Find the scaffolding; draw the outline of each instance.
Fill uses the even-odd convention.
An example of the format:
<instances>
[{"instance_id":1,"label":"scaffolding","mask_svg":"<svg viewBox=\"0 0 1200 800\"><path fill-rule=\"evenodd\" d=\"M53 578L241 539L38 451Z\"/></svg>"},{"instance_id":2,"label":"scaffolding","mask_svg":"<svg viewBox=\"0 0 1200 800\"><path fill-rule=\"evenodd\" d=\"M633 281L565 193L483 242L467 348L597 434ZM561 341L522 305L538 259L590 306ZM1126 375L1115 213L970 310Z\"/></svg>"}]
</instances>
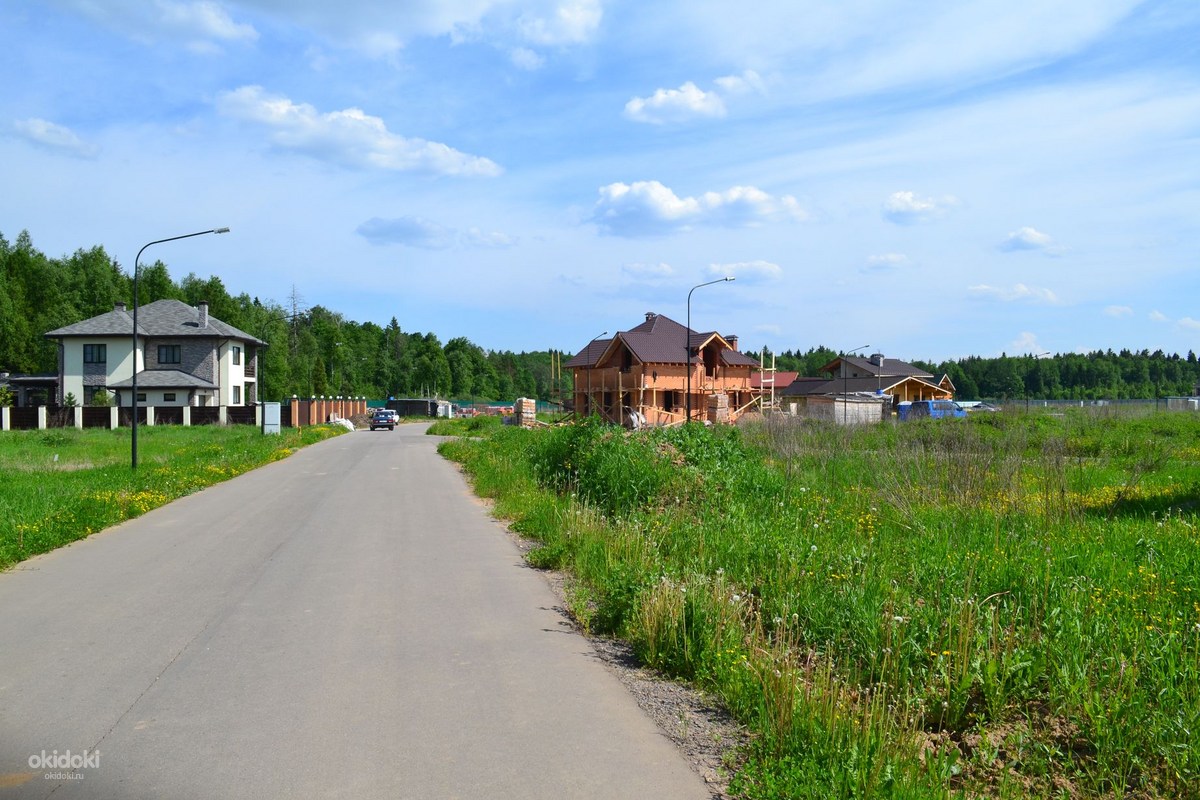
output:
<instances>
[{"instance_id":1,"label":"scaffolding","mask_svg":"<svg viewBox=\"0 0 1200 800\"><path fill-rule=\"evenodd\" d=\"M775 390L776 370L775 356L772 352L770 368L765 367L766 357L766 346L760 354L760 393L758 399L761 410L764 414L776 412L778 408Z\"/></svg>"}]
</instances>

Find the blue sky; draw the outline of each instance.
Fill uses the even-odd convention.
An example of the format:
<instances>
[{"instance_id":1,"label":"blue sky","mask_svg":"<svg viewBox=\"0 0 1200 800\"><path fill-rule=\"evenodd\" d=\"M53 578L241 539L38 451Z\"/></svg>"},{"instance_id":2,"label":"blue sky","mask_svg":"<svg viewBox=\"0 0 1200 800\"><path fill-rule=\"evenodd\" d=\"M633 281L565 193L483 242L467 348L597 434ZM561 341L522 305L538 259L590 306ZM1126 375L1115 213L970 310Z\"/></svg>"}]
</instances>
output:
<instances>
[{"instance_id":1,"label":"blue sky","mask_svg":"<svg viewBox=\"0 0 1200 800\"><path fill-rule=\"evenodd\" d=\"M167 263L174 275L217 275L229 289L284 303L291 291L361 322L398 319L404 330L468 337L488 349L578 349L599 332L632 328L651 310L684 321L689 288L727 274L737 278L693 294L692 327L739 334L743 349L863 346L896 357L930 359L1118 348L1200 350L1200 2L1045 0L1026 10L1006 0L787 2L552 0L418 0L402 3L307 0L0 0L0 156L7 188L0 195L0 231L11 241L23 229L52 257L99 244L126 266L147 241L227 224L232 234L160 245L146 253Z\"/></svg>"}]
</instances>

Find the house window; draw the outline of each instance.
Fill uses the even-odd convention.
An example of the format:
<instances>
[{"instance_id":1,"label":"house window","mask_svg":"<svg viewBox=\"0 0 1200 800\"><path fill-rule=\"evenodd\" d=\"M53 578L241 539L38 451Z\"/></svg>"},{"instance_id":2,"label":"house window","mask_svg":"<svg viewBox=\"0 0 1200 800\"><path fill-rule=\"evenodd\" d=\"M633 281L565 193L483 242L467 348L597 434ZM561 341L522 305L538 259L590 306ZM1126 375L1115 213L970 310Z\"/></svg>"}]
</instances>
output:
<instances>
[{"instance_id":1,"label":"house window","mask_svg":"<svg viewBox=\"0 0 1200 800\"><path fill-rule=\"evenodd\" d=\"M106 363L106 344L85 344L83 350L83 360L85 364L102 364Z\"/></svg>"},{"instance_id":2,"label":"house window","mask_svg":"<svg viewBox=\"0 0 1200 800\"><path fill-rule=\"evenodd\" d=\"M163 398L164 402L176 402L176 393L164 393Z\"/></svg>"},{"instance_id":3,"label":"house window","mask_svg":"<svg viewBox=\"0 0 1200 800\"><path fill-rule=\"evenodd\" d=\"M242 348L239 346L232 346L232 363L235 365L240 365L242 362Z\"/></svg>"},{"instance_id":4,"label":"house window","mask_svg":"<svg viewBox=\"0 0 1200 800\"><path fill-rule=\"evenodd\" d=\"M181 345L158 345L158 362L161 364L177 364L181 363Z\"/></svg>"},{"instance_id":5,"label":"house window","mask_svg":"<svg viewBox=\"0 0 1200 800\"><path fill-rule=\"evenodd\" d=\"M240 386L232 386L232 405L240 405L242 401L241 399L242 387Z\"/></svg>"},{"instance_id":6,"label":"house window","mask_svg":"<svg viewBox=\"0 0 1200 800\"><path fill-rule=\"evenodd\" d=\"M146 402L147 398L146 393L139 392L137 395L137 402L142 403Z\"/></svg>"}]
</instances>

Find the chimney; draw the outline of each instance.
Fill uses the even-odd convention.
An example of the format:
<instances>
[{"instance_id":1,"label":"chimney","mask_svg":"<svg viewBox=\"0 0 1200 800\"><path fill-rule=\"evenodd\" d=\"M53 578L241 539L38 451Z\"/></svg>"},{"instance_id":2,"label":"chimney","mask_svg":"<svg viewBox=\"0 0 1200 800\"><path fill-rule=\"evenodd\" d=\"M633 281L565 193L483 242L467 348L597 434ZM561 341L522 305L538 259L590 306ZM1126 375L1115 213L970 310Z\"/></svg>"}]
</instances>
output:
<instances>
[{"instance_id":1,"label":"chimney","mask_svg":"<svg viewBox=\"0 0 1200 800\"><path fill-rule=\"evenodd\" d=\"M117 301L114 305L114 311L119 312L125 312L127 309L126 303Z\"/></svg>"},{"instance_id":2,"label":"chimney","mask_svg":"<svg viewBox=\"0 0 1200 800\"><path fill-rule=\"evenodd\" d=\"M884 359L884 355L880 353L876 353L871 355L870 362L877 367L881 367L883 363Z\"/></svg>"},{"instance_id":3,"label":"chimney","mask_svg":"<svg viewBox=\"0 0 1200 800\"><path fill-rule=\"evenodd\" d=\"M198 310L199 314L198 319L198 327L203 329L208 327L208 304L205 300L198 303Z\"/></svg>"},{"instance_id":4,"label":"chimney","mask_svg":"<svg viewBox=\"0 0 1200 800\"><path fill-rule=\"evenodd\" d=\"M724 337L734 351L738 351L739 347L738 343L740 338L735 334L731 334Z\"/></svg>"},{"instance_id":5,"label":"chimney","mask_svg":"<svg viewBox=\"0 0 1200 800\"><path fill-rule=\"evenodd\" d=\"M658 316L656 312L645 312L645 320L650 321Z\"/></svg>"}]
</instances>

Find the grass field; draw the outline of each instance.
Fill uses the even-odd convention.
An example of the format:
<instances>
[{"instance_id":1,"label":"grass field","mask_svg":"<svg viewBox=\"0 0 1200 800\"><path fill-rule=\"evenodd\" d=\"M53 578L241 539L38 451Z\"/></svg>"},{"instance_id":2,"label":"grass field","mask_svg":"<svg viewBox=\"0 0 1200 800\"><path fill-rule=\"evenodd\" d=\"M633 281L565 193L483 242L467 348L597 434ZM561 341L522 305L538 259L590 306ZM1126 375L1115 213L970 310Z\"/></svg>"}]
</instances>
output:
<instances>
[{"instance_id":1,"label":"grass field","mask_svg":"<svg viewBox=\"0 0 1200 800\"><path fill-rule=\"evenodd\" d=\"M139 432L139 469L135 472L130 468L131 430L57 429L0 433L0 569L76 540L198 490L291 454L296 449L345 431L337 426L314 426L265 437L255 426L170 426L142 427Z\"/></svg>"},{"instance_id":2,"label":"grass field","mask_svg":"<svg viewBox=\"0 0 1200 800\"><path fill-rule=\"evenodd\" d=\"M573 611L585 626L629 639L645 662L714 692L755 734L732 782L741 797L992 797L1001 798L1200 797L1200 416L1185 413L1129 415L1073 410L1064 414L1012 413L851 429L775 419L734 429L687 428L632 434L591 423L539 431L491 428L442 444L443 452L465 464L480 494L497 498L497 513L543 545L530 555L533 564L567 570Z\"/></svg>"}]
</instances>

